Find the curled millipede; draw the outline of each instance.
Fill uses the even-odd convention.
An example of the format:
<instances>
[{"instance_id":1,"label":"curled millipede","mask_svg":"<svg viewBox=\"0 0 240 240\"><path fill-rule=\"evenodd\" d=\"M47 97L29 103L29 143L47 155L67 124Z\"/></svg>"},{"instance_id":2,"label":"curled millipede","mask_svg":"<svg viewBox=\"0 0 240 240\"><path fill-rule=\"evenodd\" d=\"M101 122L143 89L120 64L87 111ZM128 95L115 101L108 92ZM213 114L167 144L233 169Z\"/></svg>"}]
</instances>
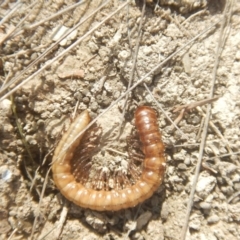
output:
<instances>
[{"instance_id":1,"label":"curled millipede","mask_svg":"<svg viewBox=\"0 0 240 240\"><path fill-rule=\"evenodd\" d=\"M142 150L145 156L142 172L139 179L133 184L123 189L101 190L96 190L92 188L88 188L76 180L72 173L71 166L71 161L74 152L78 145L79 145L83 135L80 136L68 147L72 140L76 138L77 134L83 130L90 123L90 117L87 109L83 112L75 119L61 139L54 153L52 164L53 179L56 185L61 192L67 199L84 208L100 211L115 211L135 206L152 196L152 195L160 185L162 183L165 169L164 145L161 139L161 135L158 128L156 111L148 106L142 106L137 108L135 115L135 123L140 139L142 146Z\"/></svg>"}]
</instances>

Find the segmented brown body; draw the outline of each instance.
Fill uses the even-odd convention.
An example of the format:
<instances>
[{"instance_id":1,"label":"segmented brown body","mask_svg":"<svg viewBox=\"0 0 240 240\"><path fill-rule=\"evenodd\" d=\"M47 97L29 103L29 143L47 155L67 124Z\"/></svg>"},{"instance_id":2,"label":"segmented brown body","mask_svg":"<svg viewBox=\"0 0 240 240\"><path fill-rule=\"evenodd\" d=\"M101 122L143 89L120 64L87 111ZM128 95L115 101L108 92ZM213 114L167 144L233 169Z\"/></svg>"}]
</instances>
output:
<instances>
[{"instance_id":1,"label":"segmented brown body","mask_svg":"<svg viewBox=\"0 0 240 240\"><path fill-rule=\"evenodd\" d=\"M68 147L77 134L85 128L90 121L90 119L88 111L84 111L76 118L60 141L54 153L52 167L54 182L64 196L71 201L84 208L88 208L99 211L115 211L131 207L133 207L147 199L153 194L162 182L164 174L165 165L164 146L161 139L161 135L158 128L156 112L152 108L145 106L140 106L135 113L135 122L140 138L145 156L142 172L139 180L135 184L124 189L107 191L103 190L96 190L83 186L81 183L77 182L71 172L71 167L70 162L74 151L79 144L82 138L82 136L76 139L70 147Z\"/></svg>"}]
</instances>

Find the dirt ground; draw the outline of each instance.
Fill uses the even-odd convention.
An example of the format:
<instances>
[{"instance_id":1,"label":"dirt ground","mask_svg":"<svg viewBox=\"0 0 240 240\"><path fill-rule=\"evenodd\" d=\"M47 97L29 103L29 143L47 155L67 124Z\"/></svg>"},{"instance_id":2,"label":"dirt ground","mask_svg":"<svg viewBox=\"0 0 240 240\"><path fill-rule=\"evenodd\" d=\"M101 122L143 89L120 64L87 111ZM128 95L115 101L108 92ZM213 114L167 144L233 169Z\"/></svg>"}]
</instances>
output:
<instances>
[{"instance_id":1,"label":"dirt ground","mask_svg":"<svg viewBox=\"0 0 240 240\"><path fill-rule=\"evenodd\" d=\"M117 239L150 240L177 239L200 240L240 240L240 164L239 160L240 134L240 1L190 1L154 1L148 0L144 11L143 1L125 1L121 0L103 1L82 1L79 5L52 18L49 17L77 3L73 1L25 1L21 3L6 0L0 3L0 77L1 83L0 98L0 239L43 239L48 240L57 239L68 240L77 239L88 240L96 239L113 240ZM122 175L125 170L123 164L129 165L127 138L134 135L134 112L138 105L147 105L153 107L158 113L158 122L166 148L165 155L167 165L163 183L151 198L135 207L114 212L106 211L100 212L82 208L67 200L54 185L51 169L51 163L54 151L62 135L66 131L76 115L88 108L91 116L102 129L104 137L99 140L97 147L98 151L92 160L101 172L118 166ZM67 36L62 36L69 30L74 30ZM210 111L210 121L204 124ZM178 130L170 121L177 123ZM198 176L197 186L193 183ZM188 220L188 206L191 210ZM199 177L197 171L200 166Z\"/></svg>"}]
</instances>

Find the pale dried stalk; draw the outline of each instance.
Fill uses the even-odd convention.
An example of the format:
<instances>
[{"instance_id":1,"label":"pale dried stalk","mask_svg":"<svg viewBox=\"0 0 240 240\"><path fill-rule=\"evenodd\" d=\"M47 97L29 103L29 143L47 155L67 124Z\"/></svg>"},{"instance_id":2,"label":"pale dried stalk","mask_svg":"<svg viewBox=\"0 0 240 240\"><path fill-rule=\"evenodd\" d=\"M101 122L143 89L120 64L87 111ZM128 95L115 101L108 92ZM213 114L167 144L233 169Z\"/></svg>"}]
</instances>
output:
<instances>
[{"instance_id":1,"label":"pale dried stalk","mask_svg":"<svg viewBox=\"0 0 240 240\"><path fill-rule=\"evenodd\" d=\"M17 2L14 6L8 13L6 16L4 16L0 22L0 26L4 24L13 14L17 11L21 4L20 2L21 1Z\"/></svg>"},{"instance_id":2,"label":"pale dried stalk","mask_svg":"<svg viewBox=\"0 0 240 240\"><path fill-rule=\"evenodd\" d=\"M66 203L65 203L63 207L61 212L59 221L55 224L55 227L53 231L53 235L55 239L59 239L60 236L62 232L62 230L64 226L64 224L67 218L68 210L68 205L70 204Z\"/></svg>"},{"instance_id":3,"label":"pale dried stalk","mask_svg":"<svg viewBox=\"0 0 240 240\"><path fill-rule=\"evenodd\" d=\"M233 153L218 155L220 156L216 156L206 159L207 160L212 160L216 158L229 157L227 156L238 155L240 154L240 152L231 152Z\"/></svg>"},{"instance_id":4,"label":"pale dried stalk","mask_svg":"<svg viewBox=\"0 0 240 240\"><path fill-rule=\"evenodd\" d=\"M25 17L22 19L21 20L17 25L18 26L14 27L12 31L8 32L8 34L1 40L0 45L6 40L7 40L12 37L14 32L16 32L19 27L23 25L25 21L29 16L32 13L30 12L28 13L27 13ZM37 4L37 1L36 1L31 4L25 9L24 8L25 12L27 12L28 9L33 7L33 6ZM17 3L16 10L20 10L19 9L21 6L18 4Z\"/></svg>"},{"instance_id":5,"label":"pale dried stalk","mask_svg":"<svg viewBox=\"0 0 240 240\"><path fill-rule=\"evenodd\" d=\"M179 105L175 106L173 112L181 111L183 109L186 111L193 110L191 109L198 107L196 106L201 106L207 104L207 103L211 103L219 98L220 97L216 97L212 98L206 99L198 101L197 101L187 104L183 105Z\"/></svg>"},{"instance_id":6,"label":"pale dried stalk","mask_svg":"<svg viewBox=\"0 0 240 240\"><path fill-rule=\"evenodd\" d=\"M10 235L7 240L12 240L15 234L19 229L17 228L15 228Z\"/></svg>"},{"instance_id":7,"label":"pale dried stalk","mask_svg":"<svg viewBox=\"0 0 240 240\"><path fill-rule=\"evenodd\" d=\"M14 33L18 27L20 27L28 17L29 15L30 14L27 15L22 19L21 20L17 25L17 26L10 30L4 37L4 38L1 39L0 46L2 45L4 41L8 39L10 35Z\"/></svg>"},{"instance_id":8,"label":"pale dried stalk","mask_svg":"<svg viewBox=\"0 0 240 240\"><path fill-rule=\"evenodd\" d=\"M47 185L49 174L51 169L50 167L46 174L44 181L44 182L41 193L40 197L37 212L36 210L37 216L35 216L34 220L31 234L30 239L33 239L33 234L34 236L35 229L37 225L38 218L40 214L41 210L40 212L40 209L42 202L45 191Z\"/></svg>"}]
</instances>

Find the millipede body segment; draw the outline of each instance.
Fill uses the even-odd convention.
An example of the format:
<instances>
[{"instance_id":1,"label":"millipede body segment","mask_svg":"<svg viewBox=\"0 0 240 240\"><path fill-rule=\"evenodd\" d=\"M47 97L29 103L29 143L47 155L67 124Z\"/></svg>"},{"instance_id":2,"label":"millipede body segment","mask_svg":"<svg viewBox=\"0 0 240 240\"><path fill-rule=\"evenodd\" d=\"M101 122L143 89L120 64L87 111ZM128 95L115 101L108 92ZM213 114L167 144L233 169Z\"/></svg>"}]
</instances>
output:
<instances>
[{"instance_id":1,"label":"millipede body segment","mask_svg":"<svg viewBox=\"0 0 240 240\"><path fill-rule=\"evenodd\" d=\"M164 147L158 127L157 120L157 116L155 110L147 106L142 106L137 108L135 115L135 123L142 145L142 150L145 155L141 176L134 184L123 189L113 189L108 191L104 190L97 190L90 188L88 188L79 182L77 182L72 173L71 164L71 160L75 149L79 145L83 135L79 136L71 145L71 143L76 137L90 122L90 117L88 111L86 110L79 115L73 122L58 144L53 157L52 168L54 182L61 192L67 199L84 208L100 211L115 211L135 206L152 196L153 192L159 187L163 180L165 166Z\"/></svg>"}]
</instances>

